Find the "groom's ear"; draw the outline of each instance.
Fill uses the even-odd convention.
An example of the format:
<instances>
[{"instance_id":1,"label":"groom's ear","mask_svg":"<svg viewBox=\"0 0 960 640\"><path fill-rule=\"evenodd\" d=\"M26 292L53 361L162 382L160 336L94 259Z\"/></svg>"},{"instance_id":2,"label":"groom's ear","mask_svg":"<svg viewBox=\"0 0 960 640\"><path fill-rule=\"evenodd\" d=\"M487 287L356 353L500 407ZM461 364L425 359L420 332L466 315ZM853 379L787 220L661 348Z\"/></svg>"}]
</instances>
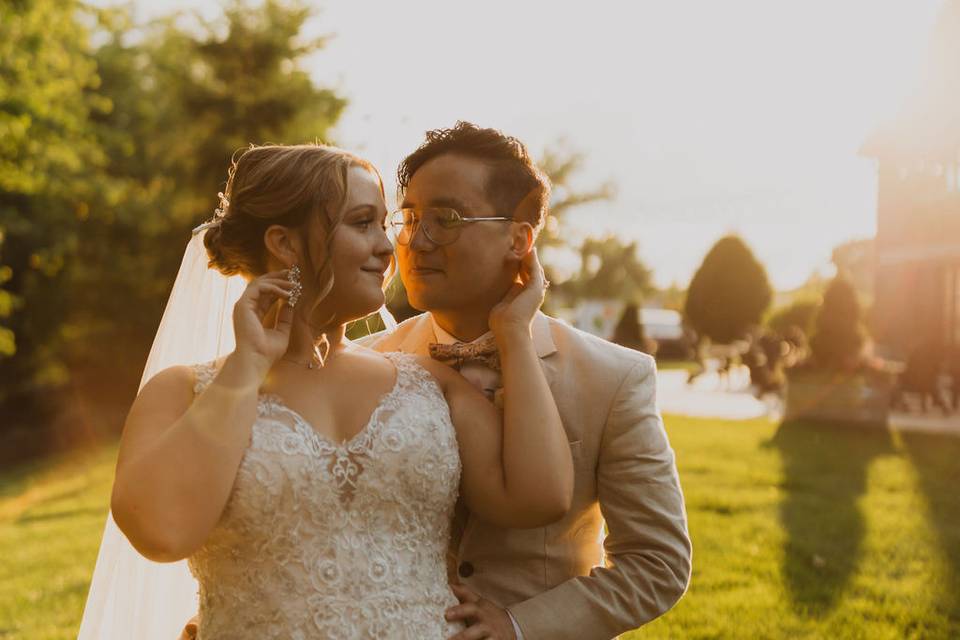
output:
<instances>
[{"instance_id":1,"label":"groom's ear","mask_svg":"<svg viewBox=\"0 0 960 640\"><path fill-rule=\"evenodd\" d=\"M527 222L515 222L511 224L510 237L511 243L509 251L509 258L517 260L521 260L529 253L533 246L535 239L534 230L531 224Z\"/></svg>"},{"instance_id":2,"label":"groom's ear","mask_svg":"<svg viewBox=\"0 0 960 640\"><path fill-rule=\"evenodd\" d=\"M282 264L284 268L288 268L300 262L297 248L298 246L294 233L290 228L280 225L271 225L264 231L264 243L269 255L274 260Z\"/></svg>"}]
</instances>

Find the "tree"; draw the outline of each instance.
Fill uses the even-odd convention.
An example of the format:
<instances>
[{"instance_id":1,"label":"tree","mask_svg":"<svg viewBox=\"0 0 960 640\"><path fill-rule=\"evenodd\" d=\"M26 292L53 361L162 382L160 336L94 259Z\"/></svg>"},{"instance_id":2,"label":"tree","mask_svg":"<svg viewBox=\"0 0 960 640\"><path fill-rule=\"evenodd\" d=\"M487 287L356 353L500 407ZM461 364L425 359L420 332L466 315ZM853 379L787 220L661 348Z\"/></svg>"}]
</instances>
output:
<instances>
[{"instance_id":1,"label":"tree","mask_svg":"<svg viewBox=\"0 0 960 640\"><path fill-rule=\"evenodd\" d=\"M651 272L637 256L637 242L624 243L614 235L600 239L594 238L587 238L580 247L581 261L580 271L572 278L558 285L559 292L569 300L586 299L614 299L637 305L653 289L651 283Z\"/></svg>"},{"instance_id":2,"label":"tree","mask_svg":"<svg viewBox=\"0 0 960 640\"><path fill-rule=\"evenodd\" d=\"M537 241L542 257L547 278L555 285L548 292L544 307L549 311L555 304L555 297L562 297L568 306L585 297L610 297L619 298L624 295L630 300L639 301L639 294L650 290L650 273L636 257L636 242L625 246L614 237L599 239L589 237L578 246L571 240L567 223L572 212L585 205L610 200L615 197L615 185L610 181L585 189L577 188L572 184L577 173L582 170L585 160L585 153L569 150L562 141L545 150L538 165L550 180L552 187L550 214ZM562 283L557 276L555 268L551 264L555 251L564 250L580 253L581 271ZM596 290L591 289L591 283L601 288Z\"/></svg>"},{"instance_id":3,"label":"tree","mask_svg":"<svg viewBox=\"0 0 960 640\"><path fill-rule=\"evenodd\" d=\"M702 338L706 337L714 342L724 344L744 337L751 326L759 323L772 298L772 291L764 266L757 261L749 247L737 236L731 235L720 239L709 251L692 279L688 289L684 310L687 320Z\"/></svg>"},{"instance_id":4,"label":"tree","mask_svg":"<svg viewBox=\"0 0 960 640\"><path fill-rule=\"evenodd\" d=\"M566 235L565 223L570 213L578 207L592 203L611 200L615 195L616 190L612 182L606 182L598 186L582 190L575 188L572 184L573 177L583 168L585 157L584 153L567 150L562 142L545 150L538 165L550 180L552 187L550 214L537 242L539 248L570 246Z\"/></svg>"},{"instance_id":5,"label":"tree","mask_svg":"<svg viewBox=\"0 0 960 640\"><path fill-rule=\"evenodd\" d=\"M816 328L810 344L815 364L819 367L832 370L849 370L856 367L859 363L865 340L865 332L862 325L861 311L856 292L850 282L842 276L838 276L828 286L816 320Z\"/></svg>"},{"instance_id":6,"label":"tree","mask_svg":"<svg viewBox=\"0 0 960 640\"><path fill-rule=\"evenodd\" d=\"M298 61L324 45L323 39L301 42L299 34L311 12L303 5L269 0L258 7L238 0L229 5L220 21L189 28L174 16L147 27L143 41L130 46L125 35L132 27L127 16L115 13L104 23L110 37L96 52L104 92L114 107L93 121L110 162L109 171L126 179L115 200L101 203L84 228L81 258L74 267L72 289L84 300L96 300L96 304L75 305L75 327L89 334L74 343L74 363L91 363L87 345L102 349L107 335L114 334L108 345L114 352L143 353L154 329L191 228L210 216L224 185L230 157L249 143L311 141L325 136L347 103L328 90L314 86ZM131 317L125 341L116 341L116 322L104 321L117 306L118 293ZM103 287L103 264L116 268L112 291Z\"/></svg>"},{"instance_id":7,"label":"tree","mask_svg":"<svg viewBox=\"0 0 960 640\"><path fill-rule=\"evenodd\" d=\"M800 330L807 338L812 334L815 320L821 304L820 300L812 298L801 298L787 305L774 310L767 321L767 325L773 330L783 335L793 327Z\"/></svg>"},{"instance_id":8,"label":"tree","mask_svg":"<svg viewBox=\"0 0 960 640\"><path fill-rule=\"evenodd\" d=\"M128 9L92 10L75 1L27 0L0 6L0 229L5 237L3 262L12 274L0 295L0 312L13 308L7 324L14 333L17 353L0 360L0 404L5 410L30 394L48 400L68 385L89 401L101 393L128 403L192 227L212 214L232 153L249 143L310 141L323 138L344 108L345 100L313 84L299 63L303 56L324 45L322 40L302 42L299 33L310 12L303 4L269 0L258 6L235 0L217 23L189 22L173 17L134 29Z\"/></svg>"},{"instance_id":9,"label":"tree","mask_svg":"<svg viewBox=\"0 0 960 640\"><path fill-rule=\"evenodd\" d=\"M645 336L644 326L640 321L640 309L635 303L627 303L610 337L611 342L639 351L649 353L656 350L650 348L652 341L648 341Z\"/></svg>"},{"instance_id":10,"label":"tree","mask_svg":"<svg viewBox=\"0 0 960 640\"><path fill-rule=\"evenodd\" d=\"M83 7L75 0L33 0L0 4L0 235L4 237L3 301L5 347L0 358L0 403L12 395L63 381L67 374L60 354L64 336L59 331L68 299L65 283L70 257L79 243L74 232L79 218L85 214L87 199L98 187L105 158L89 125L91 114L107 106L97 91L99 79L88 42L89 33L77 15Z\"/></svg>"}]
</instances>

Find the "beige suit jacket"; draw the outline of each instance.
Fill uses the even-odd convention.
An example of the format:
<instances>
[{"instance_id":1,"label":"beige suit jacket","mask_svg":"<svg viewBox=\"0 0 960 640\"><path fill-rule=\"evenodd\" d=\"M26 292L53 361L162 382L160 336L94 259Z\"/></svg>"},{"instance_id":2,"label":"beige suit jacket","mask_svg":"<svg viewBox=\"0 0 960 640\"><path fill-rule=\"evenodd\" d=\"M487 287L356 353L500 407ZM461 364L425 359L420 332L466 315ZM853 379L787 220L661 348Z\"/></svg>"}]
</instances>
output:
<instances>
[{"instance_id":1,"label":"beige suit jacket","mask_svg":"<svg viewBox=\"0 0 960 640\"><path fill-rule=\"evenodd\" d=\"M656 381L655 362L648 355L614 345L538 313L533 326L534 342L568 436L575 465L575 492L571 510L561 521L544 528L524 530L502 529L470 516L459 504L449 554L452 576L498 604L509 608L527 640L602 640L642 625L669 610L685 592L691 571L691 546L687 531L685 509L674 459L655 401ZM424 314L401 323L392 333L373 335L362 342L382 352L398 351L425 355L435 335L429 315ZM608 532L600 544L604 521Z\"/></svg>"}]
</instances>

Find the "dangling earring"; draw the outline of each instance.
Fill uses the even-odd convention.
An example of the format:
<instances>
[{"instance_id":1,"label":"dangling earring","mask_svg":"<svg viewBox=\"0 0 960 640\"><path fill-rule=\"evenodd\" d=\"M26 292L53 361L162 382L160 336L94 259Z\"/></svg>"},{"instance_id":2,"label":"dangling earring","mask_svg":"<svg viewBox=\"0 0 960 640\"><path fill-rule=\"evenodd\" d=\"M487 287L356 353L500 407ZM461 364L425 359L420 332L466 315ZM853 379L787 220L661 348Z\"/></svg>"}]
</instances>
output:
<instances>
[{"instance_id":1,"label":"dangling earring","mask_svg":"<svg viewBox=\"0 0 960 640\"><path fill-rule=\"evenodd\" d=\"M301 273L298 265L293 265L288 271L287 280L293 284L288 300L288 304L292 309L296 306L301 296L302 292Z\"/></svg>"}]
</instances>

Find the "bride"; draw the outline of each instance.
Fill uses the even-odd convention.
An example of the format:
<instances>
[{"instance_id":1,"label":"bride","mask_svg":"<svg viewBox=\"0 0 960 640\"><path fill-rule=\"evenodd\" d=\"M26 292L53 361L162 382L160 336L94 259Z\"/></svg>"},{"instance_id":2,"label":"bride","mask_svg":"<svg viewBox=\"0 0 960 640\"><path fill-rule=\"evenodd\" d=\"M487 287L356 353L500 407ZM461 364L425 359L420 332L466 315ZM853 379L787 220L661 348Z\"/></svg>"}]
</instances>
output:
<instances>
[{"instance_id":1,"label":"bride","mask_svg":"<svg viewBox=\"0 0 960 640\"><path fill-rule=\"evenodd\" d=\"M503 415L455 371L432 360L401 354L379 354L349 343L344 337L345 323L368 315L384 304L383 283L392 255L382 183L373 165L344 151L321 145L251 147L234 162L216 219L203 231L210 266L225 275L241 275L248 283L233 309L235 348L225 357L206 363L168 367L147 381L131 408L122 437L111 506L114 522L142 555L162 564L186 559L199 587L199 638L446 638L459 630L443 620L444 609L458 602L447 584L445 557L453 508L459 493L476 516L505 527L539 527L563 517L572 497L572 462L560 419L531 341L530 323L543 298L544 279L534 251L518 242L516 260L521 276L489 317L502 365L505 394ZM217 318L200 318L194 324L217 323Z\"/></svg>"}]
</instances>

